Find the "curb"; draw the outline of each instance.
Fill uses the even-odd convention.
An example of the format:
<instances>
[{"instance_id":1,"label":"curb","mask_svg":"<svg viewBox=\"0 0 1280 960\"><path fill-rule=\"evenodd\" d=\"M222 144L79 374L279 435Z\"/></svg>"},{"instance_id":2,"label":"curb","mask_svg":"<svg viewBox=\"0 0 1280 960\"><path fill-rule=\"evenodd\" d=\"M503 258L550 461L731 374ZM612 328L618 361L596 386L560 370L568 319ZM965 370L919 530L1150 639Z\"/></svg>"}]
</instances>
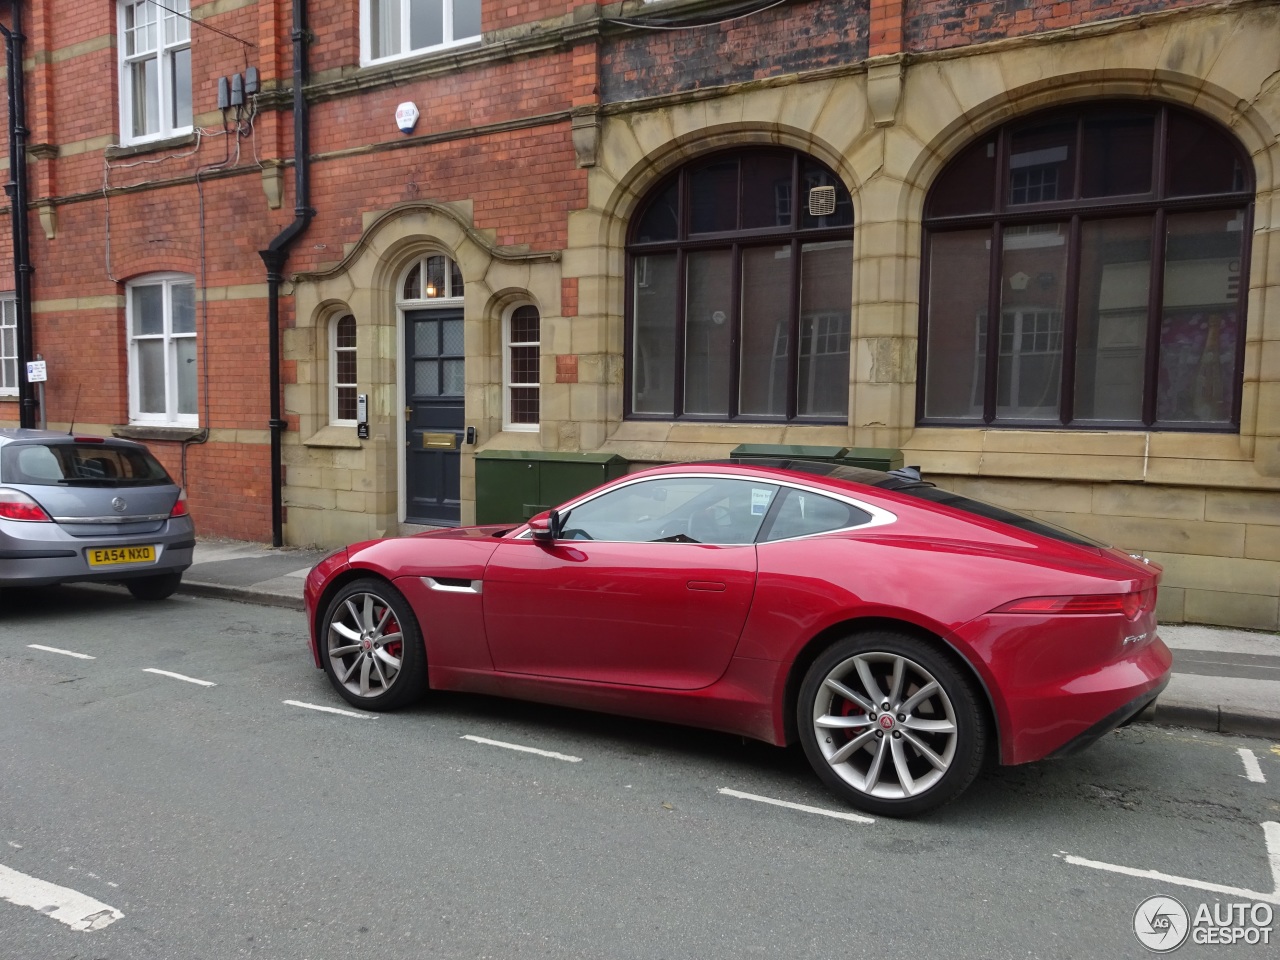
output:
<instances>
[{"instance_id":1,"label":"curb","mask_svg":"<svg viewBox=\"0 0 1280 960\"><path fill-rule=\"evenodd\" d=\"M184 578L179 587L177 592L185 595L207 597L230 600L238 602L303 611L305 607L302 597L291 597L250 587L231 586L206 582L189 580Z\"/></svg>"},{"instance_id":2,"label":"curb","mask_svg":"<svg viewBox=\"0 0 1280 960\"><path fill-rule=\"evenodd\" d=\"M1269 739L1280 739L1280 716L1272 716L1211 704L1191 704L1183 702L1162 703L1158 699L1153 705L1142 712L1135 720L1159 726L1189 727L1218 733Z\"/></svg>"}]
</instances>

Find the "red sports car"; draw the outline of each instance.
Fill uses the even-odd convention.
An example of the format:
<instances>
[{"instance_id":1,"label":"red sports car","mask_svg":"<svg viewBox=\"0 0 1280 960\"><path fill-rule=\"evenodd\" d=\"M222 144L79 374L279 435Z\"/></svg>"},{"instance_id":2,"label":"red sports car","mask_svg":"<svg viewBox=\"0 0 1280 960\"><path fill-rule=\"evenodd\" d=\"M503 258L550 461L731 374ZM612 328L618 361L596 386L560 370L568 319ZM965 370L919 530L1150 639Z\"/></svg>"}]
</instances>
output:
<instances>
[{"instance_id":1,"label":"red sports car","mask_svg":"<svg viewBox=\"0 0 1280 960\"><path fill-rule=\"evenodd\" d=\"M918 815L961 794L992 750L1004 765L1034 761L1083 747L1140 712L1167 683L1172 655L1157 635L1154 610L1160 567L1051 525L938 489L910 470L885 473L823 462L686 463L649 469L606 484L524 524L453 529L353 545L322 560L308 575L305 592L313 657L348 702L374 711L400 707L430 689L474 691L711 728L786 746L798 740L822 781L853 805L882 815Z\"/></svg>"}]
</instances>

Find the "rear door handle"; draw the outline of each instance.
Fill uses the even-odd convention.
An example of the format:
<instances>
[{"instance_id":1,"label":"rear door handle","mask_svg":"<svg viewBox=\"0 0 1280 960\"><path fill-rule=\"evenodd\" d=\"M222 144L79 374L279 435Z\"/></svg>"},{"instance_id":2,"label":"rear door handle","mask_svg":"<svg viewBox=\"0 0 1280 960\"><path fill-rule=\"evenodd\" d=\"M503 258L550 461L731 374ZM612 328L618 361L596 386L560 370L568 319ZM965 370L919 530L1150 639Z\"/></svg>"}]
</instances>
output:
<instances>
[{"instance_id":1,"label":"rear door handle","mask_svg":"<svg viewBox=\"0 0 1280 960\"><path fill-rule=\"evenodd\" d=\"M724 592L726 589L726 584L722 582L708 581L688 581L687 586L689 590L713 592Z\"/></svg>"}]
</instances>

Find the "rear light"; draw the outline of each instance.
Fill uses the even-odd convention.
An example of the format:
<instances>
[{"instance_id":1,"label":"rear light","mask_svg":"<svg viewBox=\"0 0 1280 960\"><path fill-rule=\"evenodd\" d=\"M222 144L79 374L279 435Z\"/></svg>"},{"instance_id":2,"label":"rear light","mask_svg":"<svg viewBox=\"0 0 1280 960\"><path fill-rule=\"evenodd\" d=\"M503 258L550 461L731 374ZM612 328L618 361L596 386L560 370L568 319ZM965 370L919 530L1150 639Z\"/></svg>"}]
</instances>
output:
<instances>
[{"instance_id":1,"label":"rear light","mask_svg":"<svg viewBox=\"0 0 1280 960\"><path fill-rule=\"evenodd\" d=\"M186 498L184 490L180 490L178 497L173 507L169 516L171 518L189 516Z\"/></svg>"},{"instance_id":2,"label":"rear light","mask_svg":"<svg viewBox=\"0 0 1280 960\"><path fill-rule=\"evenodd\" d=\"M1143 590L1122 594L1030 597L1013 601L996 608L991 612L1022 614L1072 614L1097 615L1121 614L1131 620L1154 608L1157 589L1150 587Z\"/></svg>"},{"instance_id":3,"label":"rear light","mask_svg":"<svg viewBox=\"0 0 1280 960\"><path fill-rule=\"evenodd\" d=\"M29 496L21 491L9 489L0 489L0 518L22 521L45 522L52 522L51 518L39 504Z\"/></svg>"},{"instance_id":4,"label":"rear light","mask_svg":"<svg viewBox=\"0 0 1280 960\"><path fill-rule=\"evenodd\" d=\"M72 439L77 443L99 443L97 444L105 443L105 439L101 437L83 436L76 436Z\"/></svg>"}]
</instances>

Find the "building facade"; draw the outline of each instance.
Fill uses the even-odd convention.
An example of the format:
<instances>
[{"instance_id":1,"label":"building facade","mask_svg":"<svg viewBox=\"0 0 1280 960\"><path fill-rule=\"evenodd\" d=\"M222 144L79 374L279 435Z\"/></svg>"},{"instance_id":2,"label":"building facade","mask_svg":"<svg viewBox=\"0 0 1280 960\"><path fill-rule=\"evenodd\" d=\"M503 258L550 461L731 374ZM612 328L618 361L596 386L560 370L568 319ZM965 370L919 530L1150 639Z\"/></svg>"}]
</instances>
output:
<instances>
[{"instance_id":1,"label":"building facade","mask_svg":"<svg viewBox=\"0 0 1280 960\"><path fill-rule=\"evenodd\" d=\"M1044 516L1164 563L1161 617L1276 630L1280 620L1280 8L1275 1L1010 0L553 2L305 0L302 83L294 83L294 7L273 2L147 0L90 6L35 0L22 6L33 349L48 361L47 420L147 438L183 478L203 533L258 539L271 537L274 475L286 542L332 544L475 517L475 454L503 449L616 453L637 464L722 456L742 442L897 448L941 485ZM275 292L259 254L276 242L288 254ZM16 351L3 339L1 389L16 395ZM17 422L17 399L0 395L0 421ZM279 358L271 360L271 312L279 311ZM273 376L280 380L281 413L271 414ZM6 331L22 311L5 304Z\"/></svg>"}]
</instances>

